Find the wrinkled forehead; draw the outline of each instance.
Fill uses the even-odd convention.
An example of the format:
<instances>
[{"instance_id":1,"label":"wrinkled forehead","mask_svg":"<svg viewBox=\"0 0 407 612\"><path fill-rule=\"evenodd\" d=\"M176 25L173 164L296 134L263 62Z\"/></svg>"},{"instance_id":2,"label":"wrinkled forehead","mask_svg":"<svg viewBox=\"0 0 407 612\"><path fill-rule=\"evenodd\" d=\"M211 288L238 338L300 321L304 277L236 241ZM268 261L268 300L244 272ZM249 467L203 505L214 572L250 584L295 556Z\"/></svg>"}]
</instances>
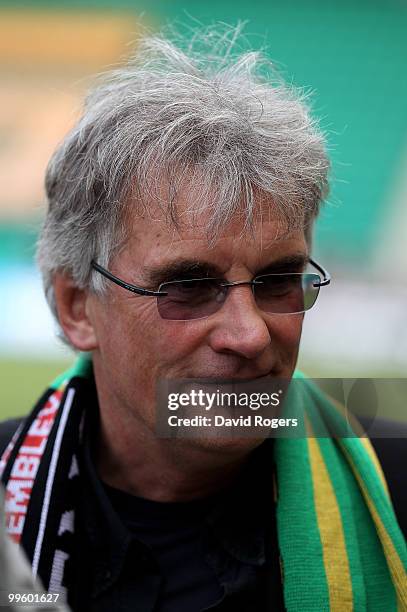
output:
<instances>
[{"instance_id":1,"label":"wrinkled forehead","mask_svg":"<svg viewBox=\"0 0 407 612\"><path fill-rule=\"evenodd\" d=\"M172 183L167 178L155 183L153 188L147 193L139 194L137 199L131 197L127 210L126 226L128 238L149 234L159 234L161 239L165 236L174 240L191 236L197 240L205 242L208 248L215 248L218 243L226 238L233 238L234 242L241 244L250 244L266 249L300 232L304 234L308 243L310 240L313 221L307 218L306 208L297 203L288 211L273 196L253 187L251 200L242 196L235 204L228 206L224 199L220 201L217 193L212 189L205 189L196 173L183 175Z\"/></svg>"},{"instance_id":2,"label":"wrinkled forehead","mask_svg":"<svg viewBox=\"0 0 407 612\"><path fill-rule=\"evenodd\" d=\"M289 224L271 198L258 194L250 221L248 220L243 207L235 211L229 219L221 219L216 231L211 230L211 220L213 213L210 207L198 210L191 205L191 190L184 189L178 196L176 204L177 210L176 218L169 215L159 202L151 202L149 207L130 209L127 218L128 236L122 252L126 266L133 270L138 270L140 275L136 280L148 282L152 278L157 280L154 274L162 274L163 268L166 272L176 265L188 266L205 265L217 274L235 270L238 275L250 271L253 275L270 263L281 260L297 262L305 261L309 253L303 219L299 219L297 224Z\"/></svg>"},{"instance_id":3,"label":"wrinkled forehead","mask_svg":"<svg viewBox=\"0 0 407 612\"><path fill-rule=\"evenodd\" d=\"M202 212L198 214L189 212L179 219L175 220L161 216L151 216L137 213L130 221L128 227L128 242L143 242L148 241L157 245L165 243L170 247L180 243L192 242L210 251L217 251L226 243L232 243L235 249L270 250L277 248L284 243L300 236L304 236L304 242L308 242L304 223L294 227L287 224L283 217L268 212L263 215L255 214L249 224L244 216L236 215L226 222L222 223L214 230L209 224L208 215Z\"/></svg>"}]
</instances>

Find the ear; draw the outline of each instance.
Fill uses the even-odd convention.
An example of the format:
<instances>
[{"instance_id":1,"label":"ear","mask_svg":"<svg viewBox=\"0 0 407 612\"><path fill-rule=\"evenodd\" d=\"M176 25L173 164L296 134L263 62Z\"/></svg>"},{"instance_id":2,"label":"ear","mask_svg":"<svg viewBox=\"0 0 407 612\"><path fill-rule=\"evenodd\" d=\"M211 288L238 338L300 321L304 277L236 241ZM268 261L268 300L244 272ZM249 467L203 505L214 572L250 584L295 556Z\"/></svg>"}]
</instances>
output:
<instances>
[{"instance_id":1,"label":"ear","mask_svg":"<svg viewBox=\"0 0 407 612\"><path fill-rule=\"evenodd\" d=\"M89 305L89 291L85 289L79 289L74 283L71 277L62 273L56 273L53 282L59 322L66 336L74 347L82 351L91 351L97 347L97 341L95 331L89 314L90 310Z\"/></svg>"}]
</instances>

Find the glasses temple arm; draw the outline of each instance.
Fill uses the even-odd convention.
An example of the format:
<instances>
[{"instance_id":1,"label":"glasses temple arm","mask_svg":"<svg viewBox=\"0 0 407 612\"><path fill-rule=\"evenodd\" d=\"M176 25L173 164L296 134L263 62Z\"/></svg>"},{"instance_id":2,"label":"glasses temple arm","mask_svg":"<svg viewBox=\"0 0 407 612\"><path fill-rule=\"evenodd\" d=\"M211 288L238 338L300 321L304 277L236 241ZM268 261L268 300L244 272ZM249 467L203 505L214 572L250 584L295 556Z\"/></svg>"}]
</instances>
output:
<instances>
[{"instance_id":1,"label":"glasses temple arm","mask_svg":"<svg viewBox=\"0 0 407 612\"><path fill-rule=\"evenodd\" d=\"M324 286L330 284L331 280L331 276L328 271L319 264L314 260L310 258L309 263L315 267L323 276L323 280L321 281L320 286Z\"/></svg>"},{"instance_id":2,"label":"glasses temple arm","mask_svg":"<svg viewBox=\"0 0 407 612\"><path fill-rule=\"evenodd\" d=\"M91 264L92 268L119 286L139 295L153 296L157 296L168 295L164 292L151 291L137 286L126 282L114 275L106 269L98 264L92 260Z\"/></svg>"}]
</instances>

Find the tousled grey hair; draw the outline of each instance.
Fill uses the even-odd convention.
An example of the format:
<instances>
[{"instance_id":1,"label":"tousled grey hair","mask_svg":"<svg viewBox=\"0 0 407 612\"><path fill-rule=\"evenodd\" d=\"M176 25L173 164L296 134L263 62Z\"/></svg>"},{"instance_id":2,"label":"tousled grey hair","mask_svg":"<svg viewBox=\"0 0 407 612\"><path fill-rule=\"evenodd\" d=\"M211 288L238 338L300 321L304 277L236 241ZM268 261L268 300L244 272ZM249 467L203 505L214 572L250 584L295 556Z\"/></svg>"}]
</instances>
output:
<instances>
[{"instance_id":1,"label":"tousled grey hair","mask_svg":"<svg viewBox=\"0 0 407 612\"><path fill-rule=\"evenodd\" d=\"M260 195L267 195L290 228L311 225L327 192L328 163L322 134L309 113L304 94L264 70L267 63L261 54L250 51L235 57L230 39L225 45L225 36L215 39L212 31L209 40L212 52L195 52L193 46L186 52L162 37L150 37L141 42L134 59L124 67L114 71L88 96L82 117L55 152L47 168L46 189L49 205L38 246L38 262L42 273L47 300L57 318L52 279L56 271L63 271L72 276L77 285L101 292L105 282L102 276L91 272L92 258L107 267L126 237L126 214L130 208L148 211L150 203L157 203L171 223L177 225L180 221L177 211L177 192L187 176L191 192L191 211L207 213L209 241L213 241L236 214L242 215L246 229L251 228ZM168 187L163 194L163 180Z\"/></svg>"}]
</instances>

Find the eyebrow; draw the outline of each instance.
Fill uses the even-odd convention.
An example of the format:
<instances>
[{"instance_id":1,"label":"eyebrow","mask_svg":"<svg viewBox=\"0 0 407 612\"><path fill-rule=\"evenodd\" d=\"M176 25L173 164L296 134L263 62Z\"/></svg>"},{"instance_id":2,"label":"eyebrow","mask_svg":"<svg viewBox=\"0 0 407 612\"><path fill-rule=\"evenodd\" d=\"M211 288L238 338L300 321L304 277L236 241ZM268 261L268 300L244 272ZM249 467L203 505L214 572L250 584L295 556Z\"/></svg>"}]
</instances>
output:
<instances>
[{"instance_id":1,"label":"eyebrow","mask_svg":"<svg viewBox=\"0 0 407 612\"><path fill-rule=\"evenodd\" d=\"M158 267L145 267L143 275L148 283L156 286L166 281L181 280L187 277L191 278L212 277L221 277L222 273L219 267L210 263L197 260L180 259Z\"/></svg>"},{"instance_id":2,"label":"eyebrow","mask_svg":"<svg viewBox=\"0 0 407 612\"><path fill-rule=\"evenodd\" d=\"M294 254L280 258L261 268L256 274L256 276L263 274L274 273L297 272L304 269L309 262L309 255L302 253L297 253L299 254Z\"/></svg>"},{"instance_id":3,"label":"eyebrow","mask_svg":"<svg viewBox=\"0 0 407 612\"><path fill-rule=\"evenodd\" d=\"M143 275L147 284L156 287L162 283L177 280L182 280L186 278L202 278L209 277L222 278L224 275L220 267L212 263L200 260L184 259L180 259L155 267L153 266L144 268ZM309 256L303 253L299 253L279 258L258 270L254 276L271 273L297 272L304 269L309 260Z\"/></svg>"}]
</instances>

